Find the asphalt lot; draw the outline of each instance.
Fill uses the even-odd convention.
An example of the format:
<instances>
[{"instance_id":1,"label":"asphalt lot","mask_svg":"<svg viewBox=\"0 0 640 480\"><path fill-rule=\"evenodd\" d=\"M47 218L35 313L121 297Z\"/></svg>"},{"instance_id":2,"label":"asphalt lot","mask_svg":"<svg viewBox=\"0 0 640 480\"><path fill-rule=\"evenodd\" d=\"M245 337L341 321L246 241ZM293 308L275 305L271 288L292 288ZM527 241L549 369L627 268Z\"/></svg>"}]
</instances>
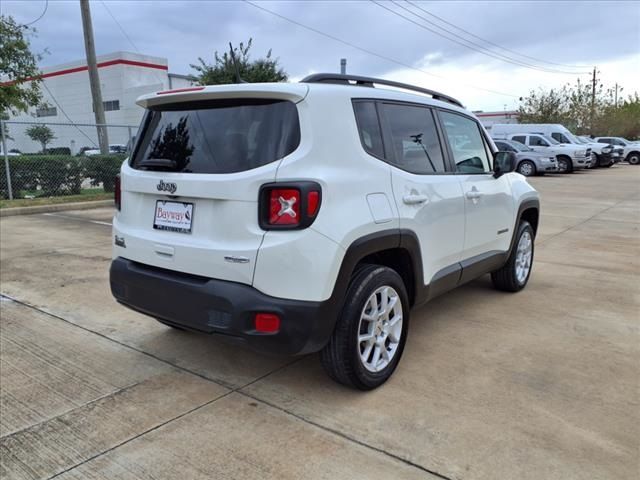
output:
<instances>
[{"instance_id":1,"label":"asphalt lot","mask_svg":"<svg viewBox=\"0 0 640 480\"><path fill-rule=\"evenodd\" d=\"M365 394L334 385L323 373L316 355L295 359L264 357L198 334L175 331L116 304L108 288L111 209L103 209L1 218L0 227L1 348L0 353L0 478L76 479L307 478L593 479L636 479L640 471L640 167L619 165L612 168L532 179L542 195L542 214L532 277L527 289L515 295L495 292L487 276L414 311L406 351L397 372L384 387Z\"/></svg>"}]
</instances>

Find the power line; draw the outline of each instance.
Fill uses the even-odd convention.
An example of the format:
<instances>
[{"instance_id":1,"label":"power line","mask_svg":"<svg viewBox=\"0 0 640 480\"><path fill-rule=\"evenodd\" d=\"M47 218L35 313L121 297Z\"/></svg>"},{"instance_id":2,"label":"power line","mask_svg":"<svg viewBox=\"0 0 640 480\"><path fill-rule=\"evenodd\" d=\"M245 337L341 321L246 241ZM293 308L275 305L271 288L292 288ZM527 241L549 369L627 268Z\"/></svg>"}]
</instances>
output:
<instances>
[{"instance_id":1,"label":"power line","mask_svg":"<svg viewBox=\"0 0 640 480\"><path fill-rule=\"evenodd\" d=\"M451 31L439 26L401 5L394 3L398 7L446 32L456 38L452 38L440 32L422 24L398 12L383 5L375 0L369 0L374 4L395 15L404 19L417 26L441 37L484 55L509 63L531 69L548 73L578 74L586 72L573 72L557 70L533 65L498 53L492 52L483 47L476 44L468 40L459 37L458 35Z\"/></svg>"},{"instance_id":2,"label":"power line","mask_svg":"<svg viewBox=\"0 0 640 480\"><path fill-rule=\"evenodd\" d=\"M41 15L31 22L24 24L24 26L29 26L36 23L38 21L46 14L48 7L48 0L45 0L45 6L43 11Z\"/></svg>"},{"instance_id":3,"label":"power line","mask_svg":"<svg viewBox=\"0 0 640 480\"><path fill-rule=\"evenodd\" d=\"M320 35L331 39L355 49L390 62L421 73L449 81L456 82L464 86L504 96L519 98L518 95L497 91L473 85L462 83L452 79L421 69L415 67L411 65L387 56L380 54L357 45L299 22L247 0L241 0L245 3L295 25L299 26Z\"/></svg>"},{"instance_id":4,"label":"power line","mask_svg":"<svg viewBox=\"0 0 640 480\"><path fill-rule=\"evenodd\" d=\"M589 68L584 65L573 65L558 63L546 60L539 59L535 57L529 56L502 46L484 38L474 34L434 14L423 8L413 1L405 0L406 3L408 3L414 7L432 17L433 17L450 26L490 45L531 60L558 66L573 68Z\"/></svg>"},{"instance_id":5,"label":"power line","mask_svg":"<svg viewBox=\"0 0 640 480\"><path fill-rule=\"evenodd\" d=\"M109 8L104 0L100 0L100 2L110 16L116 24L123 35L132 46L136 52L140 54L140 51L137 46L130 37L127 33L124 28L113 14ZM159 80L161 84L164 84L164 78L160 76L160 73L156 71L153 71L154 76Z\"/></svg>"},{"instance_id":6,"label":"power line","mask_svg":"<svg viewBox=\"0 0 640 480\"><path fill-rule=\"evenodd\" d=\"M91 138L72 121L70 117L69 117L55 97L49 89L44 81L41 83L47 91L56 105L71 124L90 141L95 148L97 146L93 139Z\"/></svg>"},{"instance_id":7,"label":"power line","mask_svg":"<svg viewBox=\"0 0 640 480\"><path fill-rule=\"evenodd\" d=\"M100 0L100 2L119 28L121 32L128 41L139 54L141 52L140 51L121 25L103 0Z\"/></svg>"}]
</instances>

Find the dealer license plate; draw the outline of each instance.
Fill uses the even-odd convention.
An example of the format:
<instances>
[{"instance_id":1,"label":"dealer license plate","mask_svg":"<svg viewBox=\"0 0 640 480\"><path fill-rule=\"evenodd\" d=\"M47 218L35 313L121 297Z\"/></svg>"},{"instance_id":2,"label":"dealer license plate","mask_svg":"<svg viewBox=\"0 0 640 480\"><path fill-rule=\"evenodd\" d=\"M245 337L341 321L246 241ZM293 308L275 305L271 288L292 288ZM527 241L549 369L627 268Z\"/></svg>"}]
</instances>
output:
<instances>
[{"instance_id":1,"label":"dealer license plate","mask_svg":"<svg viewBox=\"0 0 640 480\"><path fill-rule=\"evenodd\" d=\"M153 229L164 230L183 233L191 233L194 203L188 203L157 200L156 204Z\"/></svg>"}]
</instances>

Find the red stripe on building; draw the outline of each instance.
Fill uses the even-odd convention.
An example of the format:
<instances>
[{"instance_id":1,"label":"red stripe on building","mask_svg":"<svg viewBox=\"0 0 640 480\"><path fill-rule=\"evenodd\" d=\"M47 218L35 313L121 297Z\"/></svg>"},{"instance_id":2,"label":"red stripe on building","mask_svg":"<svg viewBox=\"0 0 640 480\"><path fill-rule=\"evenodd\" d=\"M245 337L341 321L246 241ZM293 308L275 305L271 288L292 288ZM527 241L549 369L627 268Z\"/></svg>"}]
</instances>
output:
<instances>
[{"instance_id":1,"label":"red stripe on building","mask_svg":"<svg viewBox=\"0 0 640 480\"><path fill-rule=\"evenodd\" d=\"M163 70L167 71L169 66L123 59L116 59L98 63L96 67L101 68L117 65L128 65ZM74 73L88 71L88 66L83 66L45 73L37 77L28 77L20 82L30 81L38 78L42 79ZM17 82L15 80L1 83L0 86L12 85Z\"/></svg>"}]
</instances>

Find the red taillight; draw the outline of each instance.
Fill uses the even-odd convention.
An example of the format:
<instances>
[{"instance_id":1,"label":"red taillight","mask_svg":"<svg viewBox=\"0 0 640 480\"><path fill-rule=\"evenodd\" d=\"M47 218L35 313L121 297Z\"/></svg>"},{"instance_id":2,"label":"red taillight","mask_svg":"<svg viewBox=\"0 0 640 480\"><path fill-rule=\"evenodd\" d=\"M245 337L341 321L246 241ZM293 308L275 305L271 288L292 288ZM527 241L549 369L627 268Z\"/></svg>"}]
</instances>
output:
<instances>
[{"instance_id":1,"label":"red taillight","mask_svg":"<svg viewBox=\"0 0 640 480\"><path fill-rule=\"evenodd\" d=\"M277 333L280 328L280 319L278 315L270 313L257 313L255 316L255 330L262 333Z\"/></svg>"},{"instance_id":2,"label":"red taillight","mask_svg":"<svg viewBox=\"0 0 640 480\"><path fill-rule=\"evenodd\" d=\"M270 190L269 201L269 223L272 225L297 225L300 220L300 191L296 189L289 189L274 189Z\"/></svg>"},{"instance_id":3,"label":"red taillight","mask_svg":"<svg viewBox=\"0 0 640 480\"><path fill-rule=\"evenodd\" d=\"M114 185L114 200L117 210L121 210L121 188L120 175L116 175Z\"/></svg>"},{"instance_id":4,"label":"red taillight","mask_svg":"<svg viewBox=\"0 0 640 480\"><path fill-rule=\"evenodd\" d=\"M285 183L274 183L263 185L259 195L259 224L264 230L279 229L299 229L306 228L312 224L319 211L322 198L320 185L315 182L304 181Z\"/></svg>"}]
</instances>

